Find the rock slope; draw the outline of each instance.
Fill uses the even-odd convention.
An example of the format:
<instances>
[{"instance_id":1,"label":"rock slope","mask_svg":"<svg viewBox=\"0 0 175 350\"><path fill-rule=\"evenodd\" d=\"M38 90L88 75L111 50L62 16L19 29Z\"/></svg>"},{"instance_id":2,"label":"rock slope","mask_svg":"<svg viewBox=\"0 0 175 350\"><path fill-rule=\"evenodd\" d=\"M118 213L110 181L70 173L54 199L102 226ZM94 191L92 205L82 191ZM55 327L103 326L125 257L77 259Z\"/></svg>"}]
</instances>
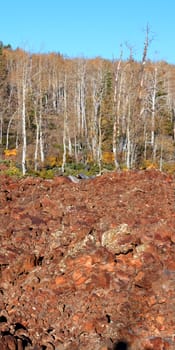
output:
<instances>
[{"instance_id":1,"label":"rock slope","mask_svg":"<svg viewBox=\"0 0 175 350\"><path fill-rule=\"evenodd\" d=\"M15 180L4 175L0 177L0 309L0 350L105 350L110 349L127 350L175 350L175 182L173 177L154 170L149 171L113 172L91 179L86 179L75 183L64 177L57 177L52 180L44 180L37 178L27 178Z\"/></svg>"}]
</instances>

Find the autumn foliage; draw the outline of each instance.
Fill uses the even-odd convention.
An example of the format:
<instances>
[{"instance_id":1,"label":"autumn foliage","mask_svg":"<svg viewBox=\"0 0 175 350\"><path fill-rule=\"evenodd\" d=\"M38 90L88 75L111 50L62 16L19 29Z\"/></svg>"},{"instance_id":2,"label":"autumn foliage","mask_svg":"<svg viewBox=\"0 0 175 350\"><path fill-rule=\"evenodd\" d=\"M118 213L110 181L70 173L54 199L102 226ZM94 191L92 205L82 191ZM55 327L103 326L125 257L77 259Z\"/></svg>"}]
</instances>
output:
<instances>
[{"instance_id":1,"label":"autumn foliage","mask_svg":"<svg viewBox=\"0 0 175 350\"><path fill-rule=\"evenodd\" d=\"M5 149L4 152L5 158L16 157L17 155L17 149Z\"/></svg>"},{"instance_id":2,"label":"autumn foliage","mask_svg":"<svg viewBox=\"0 0 175 350\"><path fill-rule=\"evenodd\" d=\"M143 59L139 62L131 58L125 61L121 58L113 61L106 60L99 57L92 59L79 58L71 59L56 53L42 54L32 54L19 49L13 50L9 47L0 51L0 74L1 78L0 93L1 120L0 125L0 149L5 158L13 157L21 167L24 173L30 169L39 169L48 164L52 167L60 167L64 173L67 163L83 164L94 163L101 169L110 163L115 168L142 168L146 162L157 165L161 170L174 162L175 114L175 67L165 62L150 62L143 54Z\"/></svg>"}]
</instances>

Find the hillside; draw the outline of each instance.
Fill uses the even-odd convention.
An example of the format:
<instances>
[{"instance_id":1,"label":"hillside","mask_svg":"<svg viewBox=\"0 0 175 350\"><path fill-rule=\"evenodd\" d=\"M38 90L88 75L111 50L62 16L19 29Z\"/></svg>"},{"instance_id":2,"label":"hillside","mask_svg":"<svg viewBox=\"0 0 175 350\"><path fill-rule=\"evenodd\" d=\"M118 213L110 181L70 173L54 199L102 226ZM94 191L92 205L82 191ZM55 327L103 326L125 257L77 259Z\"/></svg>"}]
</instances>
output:
<instances>
[{"instance_id":1,"label":"hillside","mask_svg":"<svg viewBox=\"0 0 175 350\"><path fill-rule=\"evenodd\" d=\"M175 346L174 332L175 314L175 198L175 182L173 177L155 170L145 171L111 172L98 177L73 183L67 177L59 176L51 180L27 177L18 180L1 174L0 181L0 208L1 216L0 239L0 264L1 268L0 289L0 346L1 350L105 350L109 349L152 350L173 350Z\"/></svg>"},{"instance_id":2,"label":"hillside","mask_svg":"<svg viewBox=\"0 0 175 350\"><path fill-rule=\"evenodd\" d=\"M175 82L175 66L162 61L158 62L151 62L145 57L148 47L144 47L143 58L140 63L131 58L127 60L106 60L99 57L93 59L77 58L72 59L55 53L41 54L33 54L20 49L13 50L8 47L0 47L0 107L1 111L0 126L0 158L8 157L10 151L24 175L32 171L37 171L45 167L61 166L63 173L67 164L84 165L96 165L100 170L109 165L111 170L117 169L138 169L147 167L147 163L152 163L162 171L174 170L175 134Z\"/></svg>"}]
</instances>

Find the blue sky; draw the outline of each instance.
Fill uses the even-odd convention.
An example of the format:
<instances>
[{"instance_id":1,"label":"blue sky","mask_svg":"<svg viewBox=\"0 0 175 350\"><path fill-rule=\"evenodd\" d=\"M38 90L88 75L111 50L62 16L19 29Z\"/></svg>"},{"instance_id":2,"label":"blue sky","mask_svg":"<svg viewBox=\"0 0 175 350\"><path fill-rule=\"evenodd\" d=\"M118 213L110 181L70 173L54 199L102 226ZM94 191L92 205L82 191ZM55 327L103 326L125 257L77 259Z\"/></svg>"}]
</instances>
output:
<instances>
[{"instance_id":1,"label":"blue sky","mask_svg":"<svg viewBox=\"0 0 175 350\"><path fill-rule=\"evenodd\" d=\"M144 30L149 23L150 30L153 40L149 48L148 57L152 60L164 60L175 65L175 0L66 0L1 0L0 5L1 10L0 31L0 40L5 44L11 44L13 48L19 47L32 52L58 52L69 57L85 57L89 58L99 56L109 59L120 57L121 45L123 46L124 58L129 56L128 46L132 47L135 60L141 60L145 34Z\"/></svg>"}]
</instances>

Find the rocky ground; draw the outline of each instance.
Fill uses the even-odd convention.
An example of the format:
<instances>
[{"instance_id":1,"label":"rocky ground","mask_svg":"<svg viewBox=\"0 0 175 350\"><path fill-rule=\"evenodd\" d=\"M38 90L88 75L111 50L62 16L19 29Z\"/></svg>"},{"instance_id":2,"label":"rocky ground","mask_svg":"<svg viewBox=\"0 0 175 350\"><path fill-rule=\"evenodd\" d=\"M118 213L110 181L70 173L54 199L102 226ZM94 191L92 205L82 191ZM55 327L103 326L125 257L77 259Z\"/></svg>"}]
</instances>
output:
<instances>
[{"instance_id":1,"label":"rocky ground","mask_svg":"<svg viewBox=\"0 0 175 350\"><path fill-rule=\"evenodd\" d=\"M44 180L36 178L13 179L4 175L0 176L0 321L0 350L105 350L110 349L127 350L175 350L175 180L170 176L154 170L117 173L113 172L91 179L81 180L76 183L65 177L57 177L52 180Z\"/></svg>"}]
</instances>

